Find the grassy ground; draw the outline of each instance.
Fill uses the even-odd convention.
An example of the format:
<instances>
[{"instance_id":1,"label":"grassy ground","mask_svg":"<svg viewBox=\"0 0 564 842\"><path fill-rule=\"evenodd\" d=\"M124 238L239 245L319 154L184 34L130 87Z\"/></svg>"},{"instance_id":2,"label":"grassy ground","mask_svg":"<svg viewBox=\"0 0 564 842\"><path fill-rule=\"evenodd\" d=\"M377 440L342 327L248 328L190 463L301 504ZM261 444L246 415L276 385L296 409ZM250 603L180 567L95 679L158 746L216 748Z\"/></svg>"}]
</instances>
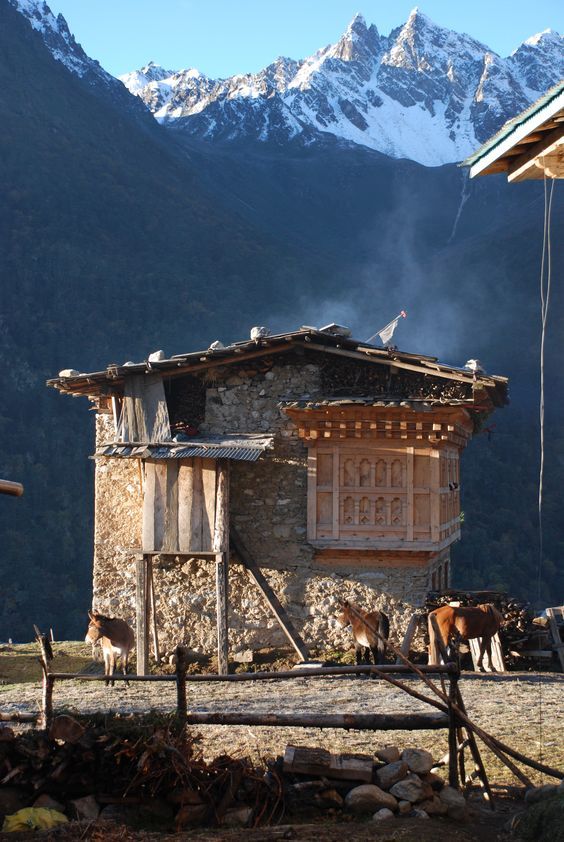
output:
<instances>
[{"instance_id":1,"label":"grassy ground","mask_svg":"<svg viewBox=\"0 0 564 842\"><path fill-rule=\"evenodd\" d=\"M38 662L39 648L36 641L24 644L0 644L0 682L3 687L26 683L41 681L42 673ZM92 662L92 647L84 642L71 641L52 644L55 657L52 666L53 671L70 672L81 672L90 666Z\"/></svg>"}]
</instances>

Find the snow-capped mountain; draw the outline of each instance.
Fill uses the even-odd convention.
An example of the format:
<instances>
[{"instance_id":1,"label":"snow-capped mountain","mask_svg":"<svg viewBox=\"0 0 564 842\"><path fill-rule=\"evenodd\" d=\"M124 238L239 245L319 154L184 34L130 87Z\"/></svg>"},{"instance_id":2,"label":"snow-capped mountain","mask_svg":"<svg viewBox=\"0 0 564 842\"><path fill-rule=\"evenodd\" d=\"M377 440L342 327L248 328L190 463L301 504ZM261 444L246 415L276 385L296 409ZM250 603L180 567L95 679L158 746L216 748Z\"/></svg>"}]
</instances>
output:
<instances>
[{"instance_id":1,"label":"snow-capped mountain","mask_svg":"<svg viewBox=\"0 0 564 842\"><path fill-rule=\"evenodd\" d=\"M406 157L429 166L460 160L564 75L564 41L558 33L548 30L526 40L510 57L502 58L474 38L442 28L415 8L404 25L384 36L357 14L339 41L300 61L280 57L259 73L233 76L227 79L211 79L192 68L172 73L152 63L138 71L119 77L132 93L140 97L159 122L194 135L214 140L255 139L282 143L296 137L309 145L327 135L372 148L393 157Z\"/></svg>"},{"instance_id":2,"label":"snow-capped mountain","mask_svg":"<svg viewBox=\"0 0 564 842\"><path fill-rule=\"evenodd\" d=\"M84 80L92 90L109 94L117 106L139 113L137 103L128 96L123 96L123 86L116 78L102 68L99 62L89 57L71 33L64 17L60 14L55 16L44 0L8 0L8 2L26 18L33 29L41 35L45 44L55 59L62 64L71 72Z\"/></svg>"},{"instance_id":3,"label":"snow-capped mountain","mask_svg":"<svg viewBox=\"0 0 564 842\"><path fill-rule=\"evenodd\" d=\"M526 40L512 55L503 59L474 38L439 27L416 8L404 24L385 36L357 14L339 41L300 61L280 57L260 72L213 80L193 68L173 72L152 62L115 80L77 44L62 15L54 16L44 0L8 0L40 34L54 58L98 92L108 93L118 107L138 112L148 110L165 126L216 141L255 140L284 144L291 140L308 145L330 138L368 147L395 158L408 158L430 167L462 159L512 117L564 76L564 43L561 35L548 29Z\"/></svg>"}]
</instances>

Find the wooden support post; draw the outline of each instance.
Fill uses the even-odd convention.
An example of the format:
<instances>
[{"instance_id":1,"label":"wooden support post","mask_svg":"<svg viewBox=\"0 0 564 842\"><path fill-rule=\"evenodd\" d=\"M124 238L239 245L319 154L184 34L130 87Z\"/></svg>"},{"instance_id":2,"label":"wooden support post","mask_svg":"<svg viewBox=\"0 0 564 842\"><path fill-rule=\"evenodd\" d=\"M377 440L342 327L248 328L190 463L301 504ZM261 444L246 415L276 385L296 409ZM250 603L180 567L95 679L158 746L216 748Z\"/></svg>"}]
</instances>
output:
<instances>
[{"instance_id":1,"label":"wooden support post","mask_svg":"<svg viewBox=\"0 0 564 842\"><path fill-rule=\"evenodd\" d=\"M149 601L151 624L151 629L153 641L154 655L157 666L160 664L160 657L158 635L158 631L156 611L156 601L154 583L154 574L152 558L149 557L148 568L148 579Z\"/></svg>"},{"instance_id":2,"label":"wooden support post","mask_svg":"<svg viewBox=\"0 0 564 842\"><path fill-rule=\"evenodd\" d=\"M401 653L407 658L409 657L409 653L412 641L416 631L421 615L417 613L414 613L411 618L409 623L402 643L400 647ZM395 663L398 665L402 663L401 658L398 656Z\"/></svg>"},{"instance_id":3,"label":"wooden support post","mask_svg":"<svg viewBox=\"0 0 564 842\"><path fill-rule=\"evenodd\" d=\"M225 460L219 460L217 466L215 520L213 538L213 550L216 554L216 588L217 622L218 667L218 673L225 676L228 672L228 574L229 552L229 462Z\"/></svg>"},{"instance_id":4,"label":"wooden support post","mask_svg":"<svg viewBox=\"0 0 564 842\"><path fill-rule=\"evenodd\" d=\"M187 651L185 646L177 646L176 651L176 676L177 698L177 714L180 724L185 724L187 711L186 684L187 658Z\"/></svg>"},{"instance_id":5,"label":"wooden support post","mask_svg":"<svg viewBox=\"0 0 564 842\"><path fill-rule=\"evenodd\" d=\"M150 560L150 556L144 555L136 559L136 639L137 675L147 675L149 671L149 653L148 598L148 575Z\"/></svg>"}]
</instances>

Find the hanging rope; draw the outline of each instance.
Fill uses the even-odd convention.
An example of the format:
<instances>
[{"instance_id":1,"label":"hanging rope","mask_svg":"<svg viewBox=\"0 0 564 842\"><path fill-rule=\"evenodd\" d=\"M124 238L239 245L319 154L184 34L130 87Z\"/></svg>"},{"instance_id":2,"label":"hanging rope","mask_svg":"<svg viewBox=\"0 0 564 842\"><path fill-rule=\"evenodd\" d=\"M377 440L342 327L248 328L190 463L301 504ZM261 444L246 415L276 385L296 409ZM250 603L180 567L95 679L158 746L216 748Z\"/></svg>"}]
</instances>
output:
<instances>
[{"instance_id":1,"label":"hanging rope","mask_svg":"<svg viewBox=\"0 0 564 842\"><path fill-rule=\"evenodd\" d=\"M550 192L547 187L546 169L545 167L544 184L544 213L543 244L541 260L540 281L541 323L539 420L539 441L540 451L538 493L538 514L539 532L537 582L537 602L540 606L542 591L542 570L544 550L543 543L543 521L542 517L544 469L544 442L545 396L544 383L545 341L551 289L551 221L552 203L555 179L551 179ZM538 721L539 743L539 761L543 762L543 712L542 679L540 669L538 669L539 723Z\"/></svg>"}]
</instances>

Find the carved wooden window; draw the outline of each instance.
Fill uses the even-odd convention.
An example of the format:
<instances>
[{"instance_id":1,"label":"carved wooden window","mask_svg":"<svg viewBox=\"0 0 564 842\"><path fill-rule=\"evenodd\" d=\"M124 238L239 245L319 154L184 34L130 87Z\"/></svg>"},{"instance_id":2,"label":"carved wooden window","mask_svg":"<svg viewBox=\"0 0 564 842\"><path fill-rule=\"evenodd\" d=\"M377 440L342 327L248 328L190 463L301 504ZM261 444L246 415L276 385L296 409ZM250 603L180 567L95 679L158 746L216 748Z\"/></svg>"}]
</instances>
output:
<instances>
[{"instance_id":1,"label":"carved wooden window","mask_svg":"<svg viewBox=\"0 0 564 842\"><path fill-rule=\"evenodd\" d=\"M447 544L459 536L458 452L454 449L409 446L399 442L366 442L346 441L341 443L315 443L310 449L308 469L308 539L322 546L392 548L409 544L413 546Z\"/></svg>"}]
</instances>

